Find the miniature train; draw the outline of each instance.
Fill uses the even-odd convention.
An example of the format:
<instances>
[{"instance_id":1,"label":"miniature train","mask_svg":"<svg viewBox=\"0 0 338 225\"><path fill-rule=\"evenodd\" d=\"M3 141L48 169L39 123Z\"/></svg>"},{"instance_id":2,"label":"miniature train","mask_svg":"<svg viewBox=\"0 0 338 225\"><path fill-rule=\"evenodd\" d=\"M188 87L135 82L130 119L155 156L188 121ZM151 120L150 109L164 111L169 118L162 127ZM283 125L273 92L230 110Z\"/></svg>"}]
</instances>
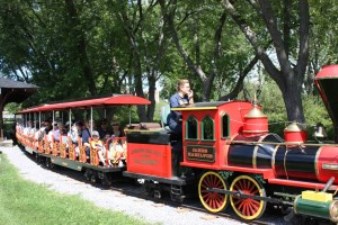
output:
<instances>
[{"instance_id":1,"label":"miniature train","mask_svg":"<svg viewBox=\"0 0 338 225\"><path fill-rule=\"evenodd\" d=\"M126 152L123 166L103 166L98 159L97 150L91 148L90 159L86 158L84 147L79 143L80 153L77 157L71 142L66 149L66 143L49 141L45 138L39 141L25 135L21 129L17 128L17 138L29 151L45 161L47 167L55 164L75 170L82 171L89 180L109 183L117 172L123 172L124 176L143 180L148 193L160 198L163 191L169 191L172 200L181 202L190 192L190 188L197 189L198 196L203 207L210 212L217 213L223 210L230 204L232 209L241 219L249 221L257 219L264 214L267 204L292 207L294 213L332 221L338 223L338 202L337 198L338 182L338 145L318 143L307 143L305 131L294 122L284 129L284 139L268 131L268 118L262 112L260 107L251 102L234 100L225 102L201 102L185 108L173 108L182 114L182 160L179 165L186 171L183 177L175 173L175 165L173 165L172 136L165 127L148 123L130 124L125 128ZM26 118L46 112L65 111L71 113L72 109L79 108L94 109L92 108L126 105L147 105L149 101L139 97L127 95L114 95L109 97L50 104L27 109L20 112ZM315 82L335 125L338 111L336 100L338 75L338 66L326 66L316 75ZM109 141L105 147L109 149Z\"/></svg>"}]
</instances>

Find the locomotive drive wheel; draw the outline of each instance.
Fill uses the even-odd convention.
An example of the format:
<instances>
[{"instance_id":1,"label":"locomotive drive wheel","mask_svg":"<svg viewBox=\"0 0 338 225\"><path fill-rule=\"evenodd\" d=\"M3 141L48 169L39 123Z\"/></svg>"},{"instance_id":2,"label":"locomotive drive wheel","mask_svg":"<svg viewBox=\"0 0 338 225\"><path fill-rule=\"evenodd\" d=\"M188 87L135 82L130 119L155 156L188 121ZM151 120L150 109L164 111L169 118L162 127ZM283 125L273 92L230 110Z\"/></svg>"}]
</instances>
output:
<instances>
[{"instance_id":1,"label":"locomotive drive wheel","mask_svg":"<svg viewBox=\"0 0 338 225\"><path fill-rule=\"evenodd\" d=\"M211 188L215 188L225 190L227 189L227 185L223 179L218 173L209 171L209 172L204 173L200 179L198 185L198 193L200 201L204 207L206 209L210 212L215 213L217 213L223 210L227 206L228 200L228 195L214 192L211 192L206 189Z\"/></svg>"},{"instance_id":2,"label":"locomotive drive wheel","mask_svg":"<svg viewBox=\"0 0 338 225\"><path fill-rule=\"evenodd\" d=\"M257 219L262 216L265 211L266 207L266 201L253 199L254 198L240 198L235 195L231 195L230 198L231 205L234 211L241 219L246 220L252 220ZM266 193L264 188L253 178L249 176L245 175L241 175L234 179L230 187L230 191L239 191L243 194L264 197L266 197Z\"/></svg>"}]
</instances>

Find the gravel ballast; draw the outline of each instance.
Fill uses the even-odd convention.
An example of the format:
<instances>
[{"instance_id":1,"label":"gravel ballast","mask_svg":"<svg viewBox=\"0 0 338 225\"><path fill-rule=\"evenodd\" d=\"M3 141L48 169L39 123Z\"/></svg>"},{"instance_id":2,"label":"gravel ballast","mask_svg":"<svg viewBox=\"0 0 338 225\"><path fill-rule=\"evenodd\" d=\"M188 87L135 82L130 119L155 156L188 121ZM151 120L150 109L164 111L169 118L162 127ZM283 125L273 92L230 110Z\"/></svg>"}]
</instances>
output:
<instances>
[{"instance_id":1,"label":"gravel ballast","mask_svg":"<svg viewBox=\"0 0 338 225\"><path fill-rule=\"evenodd\" d=\"M143 219L150 222L160 223L166 225L186 225L190 224L199 225L218 225L222 224L231 225L242 225L246 224L233 219L211 215L210 214L176 206L167 205L144 199L126 195L119 191L108 189L107 191L100 188L73 178L44 168L40 166L24 154L17 146L13 147L6 143L0 146L0 151L7 155L7 157L12 164L18 169L22 177L33 182L45 185L49 189L62 193L72 195L78 195L85 199L94 203L98 206L116 211L120 211L135 217Z\"/></svg>"}]
</instances>

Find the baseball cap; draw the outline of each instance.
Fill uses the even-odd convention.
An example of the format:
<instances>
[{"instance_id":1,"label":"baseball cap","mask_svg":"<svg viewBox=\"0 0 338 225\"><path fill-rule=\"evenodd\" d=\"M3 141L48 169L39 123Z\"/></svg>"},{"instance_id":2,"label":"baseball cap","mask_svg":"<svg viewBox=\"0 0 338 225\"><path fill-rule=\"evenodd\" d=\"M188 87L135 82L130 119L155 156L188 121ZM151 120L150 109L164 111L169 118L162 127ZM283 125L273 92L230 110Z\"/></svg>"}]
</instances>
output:
<instances>
[{"instance_id":1,"label":"baseball cap","mask_svg":"<svg viewBox=\"0 0 338 225\"><path fill-rule=\"evenodd\" d=\"M99 132L95 130L92 132L92 136L96 136L99 137Z\"/></svg>"}]
</instances>

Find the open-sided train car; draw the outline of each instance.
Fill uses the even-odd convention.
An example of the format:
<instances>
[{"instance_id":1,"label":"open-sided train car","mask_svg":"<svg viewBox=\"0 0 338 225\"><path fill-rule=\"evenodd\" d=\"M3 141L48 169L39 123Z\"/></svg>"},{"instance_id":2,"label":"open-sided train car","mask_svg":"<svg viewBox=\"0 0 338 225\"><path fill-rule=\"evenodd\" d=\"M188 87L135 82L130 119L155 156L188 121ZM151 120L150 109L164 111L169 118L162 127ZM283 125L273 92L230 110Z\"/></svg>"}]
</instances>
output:
<instances>
[{"instance_id":1,"label":"open-sided train car","mask_svg":"<svg viewBox=\"0 0 338 225\"><path fill-rule=\"evenodd\" d=\"M52 139L48 139L46 134L43 138L39 138L33 133L25 132L28 126L28 121L36 121L30 125L34 132L39 130L36 128L42 126L42 113L52 113L52 124L54 124L55 118L55 112L64 112L68 114L69 131L71 129L72 119L72 110L86 110L90 109L90 117L93 122L93 110L96 108L102 108L126 106L141 105L146 105L151 104L149 100L139 97L131 95L112 95L112 96L74 101L69 101L57 103L47 104L22 110L19 114L21 114L26 124L26 128L23 126L17 126L16 131L17 140L24 146L26 151L35 155L38 161L45 163L47 167L53 167L54 164L74 170L84 172L85 177L93 182L100 180L104 183L110 183L115 173L121 173L125 168L125 164L118 166L104 166L99 161L97 150L90 147L90 158L88 159L85 151L86 147L79 138L78 146L75 145L69 137L61 138L59 142ZM105 147L108 151L111 139L109 138L105 144ZM79 148L79 155L76 154L75 148ZM125 137L113 137L116 139L122 139ZM107 156L105 160L109 160Z\"/></svg>"}]
</instances>

